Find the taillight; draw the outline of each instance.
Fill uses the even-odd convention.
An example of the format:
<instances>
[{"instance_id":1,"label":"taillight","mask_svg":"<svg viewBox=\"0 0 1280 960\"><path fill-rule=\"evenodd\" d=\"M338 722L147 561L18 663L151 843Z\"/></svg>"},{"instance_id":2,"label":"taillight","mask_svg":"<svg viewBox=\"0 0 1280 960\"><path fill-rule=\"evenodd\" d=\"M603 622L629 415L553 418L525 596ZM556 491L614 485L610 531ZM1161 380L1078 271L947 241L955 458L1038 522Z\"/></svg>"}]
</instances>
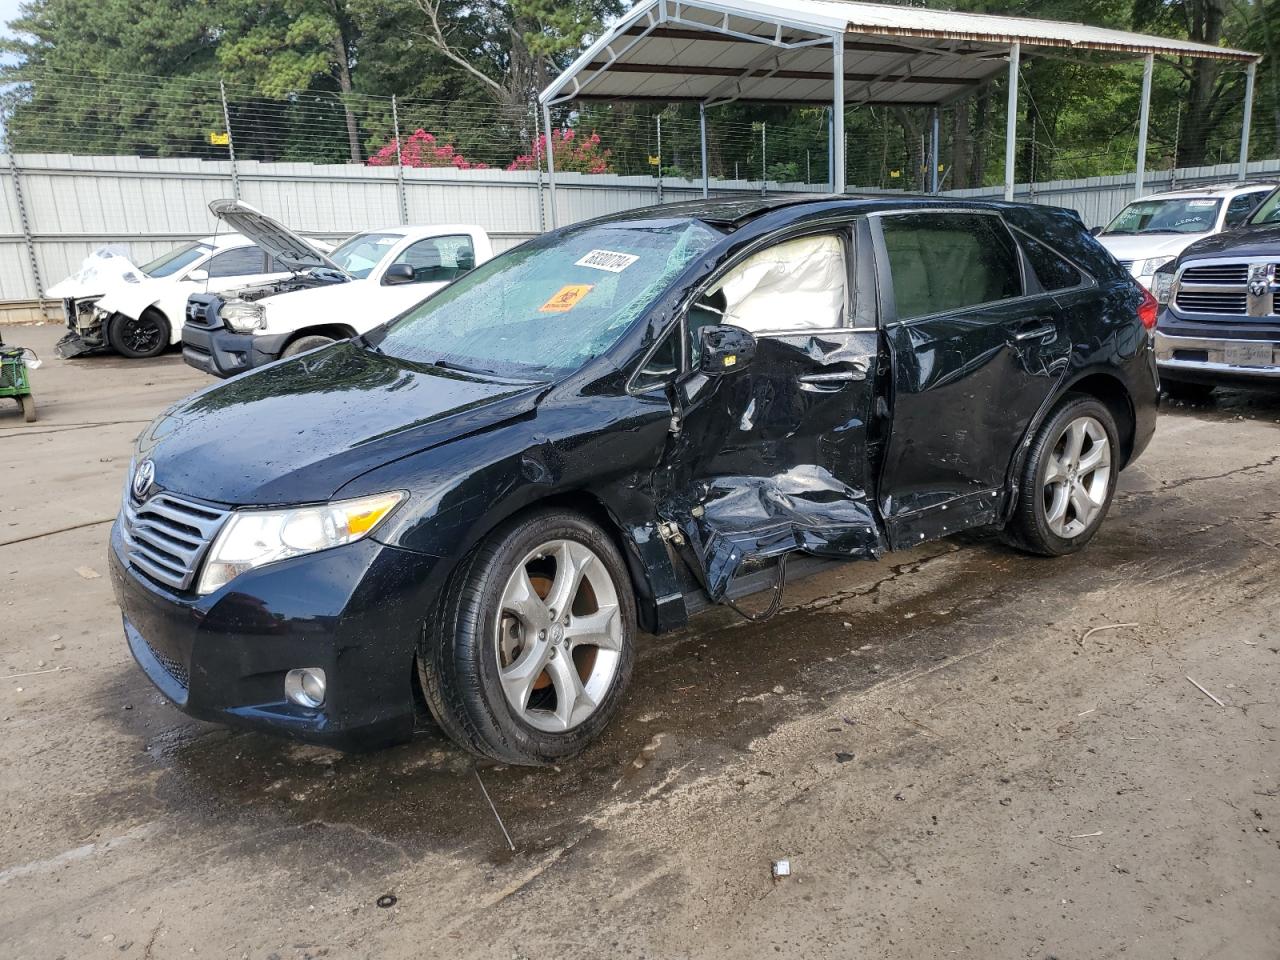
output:
<instances>
[{"instance_id":1,"label":"taillight","mask_svg":"<svg viewBox=\"0 0 1280 960\"><path fill-rule=\"evenodd\" d=\"M1142 299L1137 308L1137 315L1144 328L1150 331L1156 327L1159 310L1159 304L1150 291L1139 285L1142 292Z\"/></svg>"}]
</instances>

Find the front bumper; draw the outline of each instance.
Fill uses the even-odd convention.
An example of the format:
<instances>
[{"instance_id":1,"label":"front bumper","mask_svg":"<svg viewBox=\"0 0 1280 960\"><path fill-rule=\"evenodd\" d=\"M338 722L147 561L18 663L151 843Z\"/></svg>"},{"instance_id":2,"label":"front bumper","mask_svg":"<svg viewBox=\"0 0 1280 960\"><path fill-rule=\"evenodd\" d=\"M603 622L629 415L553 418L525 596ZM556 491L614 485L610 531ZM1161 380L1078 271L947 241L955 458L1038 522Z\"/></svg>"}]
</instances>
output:
<instances>
[{"instance_id":1,"label":"front bumper","mask_svg":"<svg viewBox=\"0 0 1280 960\"><path fill-rule=\"evenodd\" d=\"M111 531L109 568L129 647L136 661L156 687L185 713L204 720L254 729L346 750L367 749L407 740L414 728L413 657L440 560L367 540L258 568L205 597L173 592L128 567L118 521ZM328 681L324 704L313 709L298 705L284 698L284 674L298 667L323 667Z\"/></svg>"},{"instance_id":2,"label":"front bumper","mask_svg":"<svg viewBox=\"0 0 1280 960\"><path fill-rule=\"evenodd\" d=\"M1233 383L1248 384L1274 384L1280 387L1280 330L1274 331L1275 341L1252 336L1248 338L1196 335L1174 335L1157 330L1155 336L1156 361L1161 377L1168 380L1207 384ZM1234 346L1247 347L1262 362L1246 365L1228 362L1228 350Z\"/></svg>"},{"instance_id":3,"label":"front bumper","mask_svg":"<svg viewBox=\"0 0 1280 960\"><path fill-rule=\"evenodd\" d=\"M216 377L228 378L274 361L278 359L288 339L289 334L273 335L238 334L225 328L211 328L185 323L182 331L183 357L187 364Z\"/></svg>"}]
</instances>

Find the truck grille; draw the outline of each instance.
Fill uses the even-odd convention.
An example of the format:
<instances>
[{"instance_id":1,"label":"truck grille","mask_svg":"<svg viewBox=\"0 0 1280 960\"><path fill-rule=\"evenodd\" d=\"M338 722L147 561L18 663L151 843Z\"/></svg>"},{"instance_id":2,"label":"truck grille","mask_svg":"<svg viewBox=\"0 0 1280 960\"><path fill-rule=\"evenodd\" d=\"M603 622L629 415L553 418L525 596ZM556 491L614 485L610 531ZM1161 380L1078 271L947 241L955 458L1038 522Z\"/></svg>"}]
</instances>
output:
<instances>
[{"instance_id":1,"label":"truck grille","mask_svg":"<svg viewBox=\"0 0 1280 960\"><path fill-rule=\"evenodd\" d=\"M161 492L140 503L130 494L126 496L123 507L121 529L130 565L155 581L179 590L189 590L204 554L228 515L228 511Z\"/></svg>"},{"instance_id":2,"label":"truck grille","mask_svg":"<svg viewBox=\"0 0 1280 960\"><path fill-rule=\"evenodd\" d=\"M1246 284L1248 279L1248 265L1244 263L1232 263L1188 267L1183 271L1182 278L1183 283L1224 284Z\"/></svg>"},{"instance_id":3,"label":"truck grille","mask_svg":"<svg viewBox=\"0 0 1280 960\"><path fill-rule=\"evenodd\" d=\"M1180 290L1175 301L1178 307L1191 312L1242 315L1247 315L1247 295L1243 293L1194 291Z\"/></svg>"},{"instance_id":4,"label":"truck grille","mask_svg":"<svg viewBox=\"0 0 1280 960\"><path fill-rule=\"evenodd\" d=\"M1182 267L1175 280L1172 307L1183 313L1225 318L1245 317L1269 320L1276 315L1280 299L1277 291L1275 257L1245 257L1241 261L1208 259L1189 263Z\"/></svg>"}]
</instances>

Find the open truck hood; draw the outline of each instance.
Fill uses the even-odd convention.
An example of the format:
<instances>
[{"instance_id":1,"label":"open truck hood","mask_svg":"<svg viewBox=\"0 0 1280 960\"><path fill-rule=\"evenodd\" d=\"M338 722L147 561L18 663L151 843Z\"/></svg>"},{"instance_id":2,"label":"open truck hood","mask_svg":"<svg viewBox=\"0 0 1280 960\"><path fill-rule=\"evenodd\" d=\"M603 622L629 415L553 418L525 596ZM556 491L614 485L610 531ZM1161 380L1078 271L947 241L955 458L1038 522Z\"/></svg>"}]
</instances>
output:
<instances>
[{"instance_id":1,"label":"open truck hood","mask_svg":"<svg viewBox=\"0 0 1280 960\"><path fill-rule=\"evenodd\" d=\"M351 278L349 274L307 240L250 205L239 200L221 199L210 202L209 209L215 216L252 241L294 272L317 268L327 269Z\"/></svg>"}]
</instances>

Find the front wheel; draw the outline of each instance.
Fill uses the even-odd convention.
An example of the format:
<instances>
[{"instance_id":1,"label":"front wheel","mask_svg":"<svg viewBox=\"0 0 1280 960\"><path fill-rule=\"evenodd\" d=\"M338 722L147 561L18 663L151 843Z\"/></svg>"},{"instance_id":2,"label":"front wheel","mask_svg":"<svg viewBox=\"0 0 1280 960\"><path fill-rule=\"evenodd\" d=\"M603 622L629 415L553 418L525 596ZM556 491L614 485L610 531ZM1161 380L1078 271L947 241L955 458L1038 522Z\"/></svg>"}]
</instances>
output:
<instances>
[{"instance_id":1,"label":"front wheel","mask_svg":"<svg viewBox=\"0 0 1280 960\"><path fill-rule=\"evenodd\" d=\"M288 344L282 352L281 357L290 357L337 342L333 338L321 335L307 335L298 338Z\"/></svg>"},{"instance_id":2,"label":"front wheel","mask_svg":"<svg viewBox=\"0 0 1280 960\"><path fill-rule=\"evenodd\" d=\"M25 422L30 423L35 422L37 418L36 411L36 407L34 399L29 393L18 398Z\"/></svg>"},{"instance_id":3,"label":"front wheel","mask_svg":"<svg viewBox=\"0 0 1280 960\"><path fill-rule=\"evenodd\" d=\"M137 319L118 314L111 319L106 335L112 348L125 357L136 359L156 357L170 345L170 328L167 318L154 308L148 308Z\"/></svg>"},{"instance_id":4,"label":"front wheel","mask_svg":"<svg viewBox=\"0 0 1280 960\"><path fill-rule=\"evenodd\" d=\"M458 566L425 629L418 655L419 674L428 705L438 723L458 744L475 753L513 764L543 765L577 753L601 732L619 707L633 666L637 610L623 559L608 534L582 516L562 509L532 512L490 535Z\"/></svg>"},{"instance_id":5,"label":"front wheel","mask_svg":"<svg viewBox=\"0 0 1280 960\"><path fill-rule=\"evenodd\" d=\"M1011 544L1030 553L1057 557L1079 550L1093 538L1107 513L1113 497L1119 469L1119 453L1115 420L1106 406L1094 398L1077 395L1066 398L1042 426L1033 443L1024 468L1015 514L1004 534Z\"/></svg>"}]
</instances>

